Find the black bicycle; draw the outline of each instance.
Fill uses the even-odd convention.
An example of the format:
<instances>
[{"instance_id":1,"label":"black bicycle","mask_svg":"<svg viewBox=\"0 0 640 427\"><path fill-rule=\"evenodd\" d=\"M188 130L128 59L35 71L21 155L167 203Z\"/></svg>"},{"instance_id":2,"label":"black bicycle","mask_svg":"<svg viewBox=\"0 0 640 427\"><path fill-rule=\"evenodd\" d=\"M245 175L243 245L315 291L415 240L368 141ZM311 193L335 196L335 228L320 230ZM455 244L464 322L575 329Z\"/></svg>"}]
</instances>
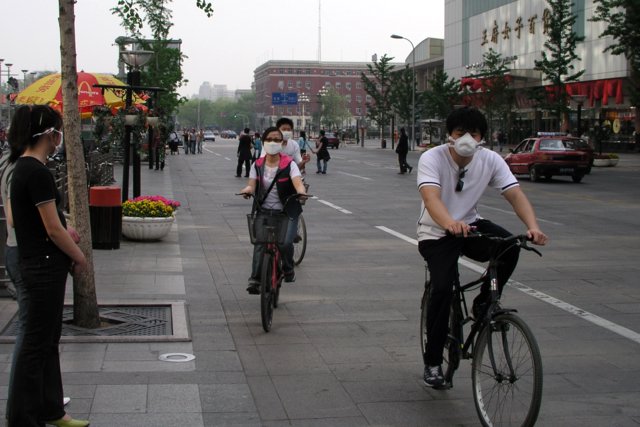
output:
<instances>
[{"instance_id":1,"label":"black bicycle","mask_svg":"<svg viewBox=\"0 0 640 427\"><path fill-rule=\"evenodd\" d=\"M285 241L289 222L289 217L282 211L273 211L259 210L247 215L248 226L251 243L255 245L263 245L263 252L261 262L260 286L261 314L262 326L265 332L269 332L272 326L273 310L278 307L279 294L284 275L282 264L282 255L279 248ZM284 204L285 206L292 198L305 198L309 195L295 194L290 196Z\"/></svg>"},{"instance_id":2,"label":"black bicycle","mask_svg":"<svg viewBox=\"0 0 640 427\"><path fill-rule=\"evenodd\" d=\"M453 376L462 359L472 359L472 388L476 409L483 426L533 426L536 422L541 404L543 381L541 356L535 337L525 322L515 314L517 310L501 307L497 281L497 267L500 259L506 251L514 245L541 255L539 251L529 246L526 234L505 238L474 233L469 238L483 237L489 240L491 245L491 256L487 269L480 278L463 285L456 281L450 310L448 335L445 346L443 368L445 383L441 388L453 387ZM488 274L491 296L489 307L481 319L470 317L465 298L465 292L476 289L483 283ZM421 305L421 341L423 357L426 353L427 331L427 307L430 296L431 286L427 268L424 292ZM471 322L469 333L465 340L463 327Z\"/></svg>"}]
</instances>

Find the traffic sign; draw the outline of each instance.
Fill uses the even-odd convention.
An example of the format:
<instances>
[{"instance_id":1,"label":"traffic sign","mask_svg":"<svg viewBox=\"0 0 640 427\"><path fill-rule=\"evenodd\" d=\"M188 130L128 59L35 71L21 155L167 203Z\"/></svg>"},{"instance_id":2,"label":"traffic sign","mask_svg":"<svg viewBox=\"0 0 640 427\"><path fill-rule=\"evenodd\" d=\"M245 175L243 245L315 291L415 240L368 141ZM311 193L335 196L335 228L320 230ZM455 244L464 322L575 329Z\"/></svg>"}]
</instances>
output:
<instances>
[{"instance_id":1,"label":"traffic sign","mask_svg":"<svg viewBox=\"0 0 640 427\"><path fill-rule=\"evenodd\" d=\"M272 105L298 105L298 96L297 92L272 92Z\"/></svg>"}]
</instances>

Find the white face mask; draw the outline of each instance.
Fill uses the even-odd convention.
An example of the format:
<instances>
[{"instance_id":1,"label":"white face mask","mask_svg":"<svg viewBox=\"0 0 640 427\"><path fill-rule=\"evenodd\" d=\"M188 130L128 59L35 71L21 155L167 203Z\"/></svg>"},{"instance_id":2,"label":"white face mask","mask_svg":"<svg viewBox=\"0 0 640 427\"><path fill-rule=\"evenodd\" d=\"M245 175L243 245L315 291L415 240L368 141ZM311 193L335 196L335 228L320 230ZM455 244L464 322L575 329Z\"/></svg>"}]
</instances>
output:
<instances>
[{"instance_id":1,"label":"white face mask","mask_svg":"<svg viewBox=\"0 0 640 427\"><path fill-rule=\"evenodd\" d=\"M288 141L288 140L292 139L293 136L293 132L291 131L282 131L282 133L284 141Z\"/></svg>"},{"instance_id":2,"label":"white face mask","mask_svg":"<svg viewBox=\"0 0 640 427\"><path fill-rule=\"evenodd\" d=\"M275 142L265 142L264 145L264 149L266 153L270 155L274 155L278 154L282 151L282 147L281 143Z\"/></svg>"},{"instance_id":3,"label":"white face mask","mask_svg":"<svg viewBox=\"0 0 640 427\"><path fill-rule=\"evenodd\" d=\"M479 142L475 140L471 134L467 132L462 136L460 138L456 139L449 137L449 139L453 144L454 149L456 153L462 157L472 157L477 150L479 145L484 143L484 141Z\"/></svg>"}]
</instances>

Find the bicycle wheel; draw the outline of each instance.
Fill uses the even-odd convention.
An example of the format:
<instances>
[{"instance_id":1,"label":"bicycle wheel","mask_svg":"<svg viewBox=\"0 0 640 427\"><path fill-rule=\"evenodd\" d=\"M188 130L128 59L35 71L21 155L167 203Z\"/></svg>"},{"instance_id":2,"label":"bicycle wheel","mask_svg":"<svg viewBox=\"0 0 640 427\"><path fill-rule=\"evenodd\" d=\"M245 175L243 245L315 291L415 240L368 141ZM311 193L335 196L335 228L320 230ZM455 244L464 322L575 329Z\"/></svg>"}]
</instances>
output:
<instances>
[{"instance_id":1,"label":"bicycle wheel","mask_svg":"<svg viewBox=\"0 0 640 427\"><path fill-rule=\"evenodd\" d=\"M461 329L462 331L461 321L462 317L459 313L459 308L453 304L449 317L447 338L444 345L442 367L445 380L445 384L442 388L448 388L452 387L452 380L455 370L459 367L460 357L460 344L462 341ZM430 294L431 284L427 282L422 299L421 306L420 331L423 360L426 365L427 324L427 308Z\"/></svg>"},{"instance_id":2,"label":"bicycle wheel","mask_svg":"<svg viewBox=\"0 0 640 427\"><path fill-rule=\"evenodd\" d=\"M271 328L273 315L273 303L275 296L272 286L273 268L273 254L265 253L262 260L261 277L261 290L260 294L261 298L261 315L262 325L265 332L269 332Z\"/></svg>"},{"instance_id":3,"label":"bicycle wheel","mask_svg":"<svg viewBox=\"0 0 640 427\"><path fill-rule=\"evenodd\" d=\"M306 251L307 237L306 224L304 218L301 213L298 220L297 234L293 241L294 253L293 259L295 265L299 265L302 261L304 257Z\"/></svg>"},{"instance_id":4,"label":"bicycle wheel","mask_svg":"<svg viewBox=\"0 0 640 427\"><path fill-rule=\"evenodd\" d=\"M541 403L542 387L542 365L540 353L535 338L529 328L522 319L510 313L496 316L491 323L485 326L478 336L474 350L472 366L472 380L474 399L478 415L484 426L533 426L537 419Z\"/></svg>"},{"instance_id":5,"label":"bicycle wheel","mask_svg":"<svg viewBox=\"0 0 640 427\"><path fill-rule=\"evenodd\" d=\"M279 295L283 278L282 258L279 254L276 260L276 257L272 257L274 265L274 273L272 276L273 302L273 307L276 308L278 307Z\"/></svg>"}]
</instances>

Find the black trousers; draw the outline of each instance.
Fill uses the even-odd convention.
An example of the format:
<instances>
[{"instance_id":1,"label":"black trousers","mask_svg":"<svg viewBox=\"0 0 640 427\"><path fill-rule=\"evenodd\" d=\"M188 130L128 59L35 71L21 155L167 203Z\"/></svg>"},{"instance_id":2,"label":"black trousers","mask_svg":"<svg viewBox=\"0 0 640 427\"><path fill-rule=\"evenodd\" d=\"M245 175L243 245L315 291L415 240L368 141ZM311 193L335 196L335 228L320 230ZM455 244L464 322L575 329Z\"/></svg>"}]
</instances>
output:
<instances>
[{"instance_id":1,"label":"black trousers","mask_svg":"<svg viewBox=\"0 0 640 427\"><path fill-rule=\"evenodd\" d=\"M238 159L237 167L236 172L236 176L241 176L242 174L242 167L244 163L247 178L249 175L251 163L251 158L250 156L246 158L245 158L241 156Z\"/></svg>"},{"instance_id":2,"label":"black trousers","mask_svg":"<svg viewBox=\"0 0 640 427\"><path fill-rule=\"evenodd\" d=\"M448 321L453 293L454 284L459 280L458 259L461 255L480 262L488 262L490 255L490 247L492 243L485 239L479 238L471 238L467 239L450 236L446 236L436 240L423 240L419 242L419 250L428 265L432 289L427 309L427 343L424 364L430 366L442 365L443 357L443 352L448 330ZM498 283L500 292L516 267L519 256L519 247L511 247L502 257L498 270ZM479 220L472 224L480 232L505 237L512 235L507 230L487 220ZM474 301L487 301L490 297L488 278L486 282L482 284L480 293Z\"/></svg>"},{"instance_id":3,"label":"black trousers","mask_svg":"<svg viewBox=\"0 0 640 427\"><path fill-rule=\"evenodd\" d=\"M398 160L400 168L400 172L405 173L410 167L407 163L407 153L398 153Z\"/></svg>"},{"instance_id":4,"label":"black trousers","mask_svg":"<svg viewBox=\"0 0 640 427\"><path fill-rule=\"evenodd\" d=\"M11 402L7 416L10 427L44 427L44 422L62 418L65 414L63 403L63 391L58 347L62 328L62 316L66 281L71 261L63 252L50 255L20 259L20 269L23 277L24 289L27 299L27 313L23 343L15 361Z\"/></svg>"}]
</instances>

